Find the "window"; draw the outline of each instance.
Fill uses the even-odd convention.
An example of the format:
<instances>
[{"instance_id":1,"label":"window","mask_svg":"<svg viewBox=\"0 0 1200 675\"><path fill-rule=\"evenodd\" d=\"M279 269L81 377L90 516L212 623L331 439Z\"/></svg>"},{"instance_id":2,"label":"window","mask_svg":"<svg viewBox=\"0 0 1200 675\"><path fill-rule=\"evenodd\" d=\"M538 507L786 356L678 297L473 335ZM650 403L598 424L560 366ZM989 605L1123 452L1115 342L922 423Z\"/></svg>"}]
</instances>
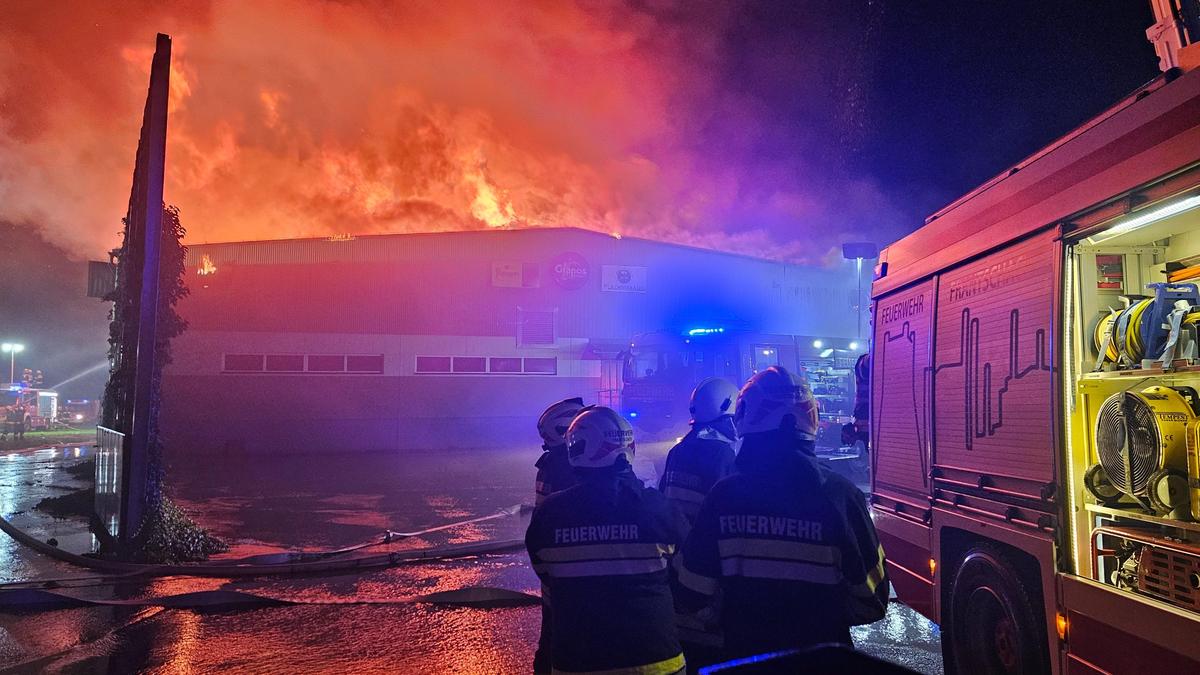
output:
<instances>
[{"instance_id":1,"label":"window","mask_svg":"<svg viewBox=\"0 0 1200 675\"><path fill-rule=\"evenodd\" d=\"M451 357L416 356L416 373L451 373Z\"/></svg>"},{"instance_id":2,"label":"window","mask_svg":"<svg viewBox=\"0 0 1200 675\"><path fill-rule=\"evenodd\" d=\"M350 355L346 357L346 369L348 372L361 373L383 373L384 358L382 354L379 355Z\"/></svg>"},{"instance_id":3,"label":"window","mask_svg":"<svg viewBox=\"0 0 1200 675\"><path fill-rule=\"evenodd\" d=\"M557 359L553 357L532 357L524 359L524 372L530 374L548 374L553 375L557 374Z\"/></svg>"},{"instance_id":4,"label":"window","mask_svg":"<svg viewBox=\"0 0 1200 675\"><path fill-rule=\"evenodd\" d=\"M530 346L551 345L555 344L555 311L536 311L519 309L518 344L522 346Z\"/></svg>"},{"instance_id":5,"label":"window","mask_svg":"<svg viewBox=\"0 0 1200 675\"><path fill-rule=\"evenodd\" d=\"M224 354L224 371L229 372L262 372L264 365L264 356L260 354L258 355L236 354Z\"/></svg>"},{"instance_id":6,"label":"window","mask_svg":"<svg viewBox=\"0 0 1200 675\"><path fill-rule=\"evenodd\" d=\"M310 354L308 357L308 366L307 370L310 372L343 372L346 370L345 365L345 356L341 355L314 355Z\"/></svg>"},{"instance_id":7,"label":"window","mask_svg":"<svg viewBox=\"0 0 1200 675\"><path fill-rule=\"evenodd\" d=\"M490 372L495 373L523 373L522 359L517 357L494 357L490 359Z\"/></svg>"},{"instance_id":8,"label":"window","mask_svg":"<svg viewBox=\"0 0 1200 675\"><path fill-rule=\"evenodd\" d=\"M269 372L304 372L304 355L266 355L265 360L265 369Z\"/></svg>"},{"instance_id":9,"label":"window","mask_svg":"<svg viewBox=\"0 0 1200 675\"><path fill-rule=\"evenodd\" d=\"M483 357L453 357L453 373L483 373L487 372L486 367L487 358Z\"/></svg>"}]
</instances>

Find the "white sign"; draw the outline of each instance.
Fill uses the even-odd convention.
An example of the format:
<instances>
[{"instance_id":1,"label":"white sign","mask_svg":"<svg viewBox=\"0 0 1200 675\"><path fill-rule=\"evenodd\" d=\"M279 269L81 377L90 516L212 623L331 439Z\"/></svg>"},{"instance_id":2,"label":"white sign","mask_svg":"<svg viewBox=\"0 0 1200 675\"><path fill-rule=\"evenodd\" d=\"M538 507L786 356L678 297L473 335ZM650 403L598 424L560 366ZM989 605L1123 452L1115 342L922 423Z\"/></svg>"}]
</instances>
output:
<instances>
[{"instance_id":1,"label":"white sign","mask_svg":"<svg viewBox=\"0 0 1200 675\"><path fill-rule=\"evenodd\" d=\"M647 268L637 266L603 265L601 284L602 290L608 292L623 292L646 293L646 285Z\"/></svg>"}]
</instances>

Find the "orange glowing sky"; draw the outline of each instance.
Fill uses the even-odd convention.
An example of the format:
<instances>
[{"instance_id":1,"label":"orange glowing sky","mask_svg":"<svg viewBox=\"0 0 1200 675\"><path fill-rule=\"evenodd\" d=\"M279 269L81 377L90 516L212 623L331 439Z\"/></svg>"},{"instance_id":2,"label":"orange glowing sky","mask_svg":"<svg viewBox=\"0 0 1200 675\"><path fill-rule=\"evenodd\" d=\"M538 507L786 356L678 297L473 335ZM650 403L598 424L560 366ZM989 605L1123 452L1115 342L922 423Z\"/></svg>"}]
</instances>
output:
<instances>
[{"instance_id":1,"label":"orange glowing sky","mask_svg":"<svg viewBox=\"0 0 1200 675\"><path fill-rule=\"evenodd\" d=\"M45 3L17 0L0 11L0 219L41 230L45 239L79 256L98 256L115 243L124 209L155 31L167 32L174 40L166 200L179 206L191 242L513 226L577 226L799 258L820 259L837 242L827 236L812 247L808 241L830 209L816 189L821 177L772 166L747 166L746 149L760 130L756 101L724 92L717 68L726 56L723 34L739 10L730 3L500 2L479 0L393 3L292 1L189 3ZM885 201L869 181L849 181L837 188L874 213ZM755 222L765 212L773 227Z\"/></svg>"}]
</instances>

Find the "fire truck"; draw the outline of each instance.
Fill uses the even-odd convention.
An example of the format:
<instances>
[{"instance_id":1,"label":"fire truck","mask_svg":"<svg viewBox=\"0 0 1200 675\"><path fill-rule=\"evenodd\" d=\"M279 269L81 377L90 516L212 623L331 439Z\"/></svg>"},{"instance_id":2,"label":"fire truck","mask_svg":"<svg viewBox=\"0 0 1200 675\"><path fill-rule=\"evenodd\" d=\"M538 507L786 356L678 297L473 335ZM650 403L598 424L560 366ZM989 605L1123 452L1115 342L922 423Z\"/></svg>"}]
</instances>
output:
<instances>
[{"instance_id":1,"label":"fire truck","mask_svg":"<svg viewBox=\"0 0 1200 675\"><path fill-rule=\"evenodd\" d=\"M3 391L3 395L0 399L0 408L7 408L13 405L20 405L30 414L30 430L49 430L56 421L58 414L58 393L52 390L33 388L19 383L7 386Z\"/></svg>"},{"instance_id":2,"label":"fire truck","mask_svg":"<svg viewBox=\"0 0 1200 675\"><path fill-rule=\"evenodd\" d=\"M769 334L722 327L697 327L680 332L660 331L636 336L620 355L621 368L620 411L641 431L650 435L677 436L685 432L690 418L688 407L691 391L702 380L709 377L722 377L739 386L754 373L774 365L781 365L805 374L821 406L822 440L835 445L840 439L840 426L851 419L854 391L852 364L866 346L851 338L838 338Z\"/></svg>"},{"instance_id":3,"label":"fire truck","mask_svg":"<svg viewBox=\"0 0 1200 675\"><path fill-rule=\"evenodd\" d=\"M871 371L872 513L888 559L889 574L899 599L939 624L948 673L1200 673L1200 163L1200 69L1173 68L1103 113L930 217L922 228L882 251L872 287L873 327ZM1200 61L1196 45L1176 52L1183 61Z\"/></svg>"}]
</instances>

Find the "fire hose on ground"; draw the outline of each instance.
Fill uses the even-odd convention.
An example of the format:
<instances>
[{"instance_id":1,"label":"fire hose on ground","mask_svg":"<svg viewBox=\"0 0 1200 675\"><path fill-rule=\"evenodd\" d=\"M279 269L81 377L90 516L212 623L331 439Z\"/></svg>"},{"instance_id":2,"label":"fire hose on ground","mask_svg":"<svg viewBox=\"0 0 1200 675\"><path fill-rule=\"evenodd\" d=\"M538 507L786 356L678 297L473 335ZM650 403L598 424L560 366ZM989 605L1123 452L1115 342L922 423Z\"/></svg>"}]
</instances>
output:
<instances>
[{"instance_id":1,"label":"fire hose on ground","mask_svg":"<svg viewBox=\"0 0 1200 675\"><path fill-rule=\"evenodd\" d=\"M327 551L296 551L257 555L233 560L188 564L144 564L102 559L70 553L34 538L0 516L0 529L20 543L48 557L82 567L108 573L89 577L72 577L0 584L0 607L40 608L82 604L116 606L203 607L249 605L330 604L392 604L420 602L480 606L507 606L535 604L541 601L535 595L498 588L475 587L409 597L389 598L288 599L257 593L221 589L135 599L98 599L70 591L67 584L86 582L93 586L172 576L225 578L304 575L349 572L520 550L524 542L518 539L455 544L342 558L346 554L465 525L514 516L528 509L526 505L518 504L486 515L411 532L388 531L376 538L357 545Z\"/></svg>"}]
</instances>

